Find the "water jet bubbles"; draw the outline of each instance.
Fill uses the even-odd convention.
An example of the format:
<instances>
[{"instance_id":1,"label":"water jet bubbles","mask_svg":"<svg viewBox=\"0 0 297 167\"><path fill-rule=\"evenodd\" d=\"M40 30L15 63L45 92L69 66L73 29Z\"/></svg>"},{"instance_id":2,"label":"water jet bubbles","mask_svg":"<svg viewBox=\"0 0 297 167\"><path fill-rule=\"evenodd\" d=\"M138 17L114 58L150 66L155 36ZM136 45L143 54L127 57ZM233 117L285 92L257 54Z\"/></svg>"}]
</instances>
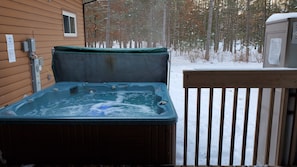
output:
<instances>
[{"instance_id":1,"label":"water jet bubbles","mask_svg":"<svg viewBox=\"0 0 297 167\"><path fill-rule=\"evenodd\" d=\"M89 93L92 94L93 94L97 91L93 89L89 89Z\"/></svg>"}]
</instances>

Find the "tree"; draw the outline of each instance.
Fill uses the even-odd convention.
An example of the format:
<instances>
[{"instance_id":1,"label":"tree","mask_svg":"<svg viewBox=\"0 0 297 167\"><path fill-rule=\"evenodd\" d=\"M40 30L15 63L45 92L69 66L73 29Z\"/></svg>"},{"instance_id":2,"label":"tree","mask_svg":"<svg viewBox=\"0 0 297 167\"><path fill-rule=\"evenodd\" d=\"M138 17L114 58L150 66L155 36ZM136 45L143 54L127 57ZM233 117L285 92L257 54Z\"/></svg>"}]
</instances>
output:
<instances>
[{"instance_id":1,"label":"tree","mask_svg":"<svg viewBox=\"0 0 297 167\"><path fill-rule=\"evenodd\" d=\"M219 0L215 0L214 15L215 13L215 31L214 35L215 33L214 40L214 51L217 52L219 48L220 34L221 34L220 31L220 15L221 5L222 7L221 2L223 1Z\"/></svg>"},{"instance_id":2,"label":"tree","mask_svg":"<svg viewBox=\"0 0 297 167\"><path fill-rule=\"evenodd\" d=\"M205 56L205 58L208 62L209 58L209 52L211 43L211 39L212 25L213 14L214 0L210 0L209 5L209 15L208 20L207 33L207 37Z\"/></svg>"},{"instance_id":3,"label":"tree","mask_svg":"<svg viewBox=\"0 0 297 167\"><path fill-rule=\"evenodd\" d=\"M252 45L258 48L258 52L261 53L263 49L264 41L265 23L267 19L271 14L281 12L296 12L297 0L263 0L259 1L251 0L115 0L84 0L87 4L85 5L85 31L86 41L89 46L111 47L110 42L117 41L121 47L155 47L158 45L172 47L185 51L196 49L205 49L205 60L209 59L210 46L214 41L214 51L219 50L219 43L222 43L224 51L228 51L236 53L236 41L240 41L242 45L246 50L245 54L242 54L241 60L247 61L250 53L249 46ZM149 45L141 45L146 42Z\"/></svg>"},{"instance_id":4,"label":"tree","mask_svg":"<svg viewBox=\"0 0 297 167\"><path fill-rule=\"evenodd\" d=\"M110 27L111 17L110 0L107 0L107 15L106 30L106 48L110 48L111 47L110 44L110 29L111 25Z\"/></svg>"},{"instance_id":5,"label":"tree","mask_svg":"<svg viewBox=\"0 0 297 167\"><path fill-rule=\"evenodd\" d=\"M164 6L163 9L163 24L162 39L162 45L166 47L167 46L166 35L166 30L167 16L167 6L166 1L162 2L164 3L163 6Z\"/></svg>"},{"instance_id":6,"label":"tree","mask_svg":"<svg viewBox=\"0 0 297 167\"><path fill-rule=\"evenodd\" d=\"M246 5L246 42L245 40L246 51L245 60L243 61L248 61L250 52L249 45L250 47L249 43L250 45L250 0L247 0Z\"/></svg>"}]
</instances>

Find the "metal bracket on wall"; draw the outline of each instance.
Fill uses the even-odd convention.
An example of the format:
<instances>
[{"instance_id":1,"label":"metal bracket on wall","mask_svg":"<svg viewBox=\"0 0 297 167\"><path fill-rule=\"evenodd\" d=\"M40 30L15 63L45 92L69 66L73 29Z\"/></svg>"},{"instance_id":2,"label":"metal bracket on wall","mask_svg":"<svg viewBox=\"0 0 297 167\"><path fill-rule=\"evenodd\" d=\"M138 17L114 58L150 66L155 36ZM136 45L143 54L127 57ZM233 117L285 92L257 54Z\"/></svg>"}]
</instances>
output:
<instances>
[{"instance_id":1,"label":"metal bracket on wall","mask_svg":"<svg viewBox=\"0 0 297 167\"><path fill-rule=\"evenodd\" d=\"M40 90L41 90L41 85L40 72L42 68L43 62L43 58L38 57L35 52L36 52L35 40L34 38L30 38L25 41L22 42L22 48L24 52L28 52L28 55L30 59L31 63L32 82L33 84L33 91L36 92Z\"/></svg>"}]
</instances>

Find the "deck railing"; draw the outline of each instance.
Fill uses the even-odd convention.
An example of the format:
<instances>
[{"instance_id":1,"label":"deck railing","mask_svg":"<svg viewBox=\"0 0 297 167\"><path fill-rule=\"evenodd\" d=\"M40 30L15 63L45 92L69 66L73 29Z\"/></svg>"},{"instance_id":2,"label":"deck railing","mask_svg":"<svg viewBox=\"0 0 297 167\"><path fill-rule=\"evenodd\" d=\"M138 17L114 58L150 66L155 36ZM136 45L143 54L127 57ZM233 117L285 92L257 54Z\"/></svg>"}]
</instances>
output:
<instances>
[{"instance_id":1,"label":"deck railing","mask_svg":"<svg viewBox=\"0 0 297 167\"><path fill-rule=\"evenodd\" d=\"M190 165L190 157L194 157L194 165L292 165L296 165L296 134L297 128L296 103L297 73L297 69L282 69L236 70L212 70L184 71L185 105L184 122L184 150L183 165Z\"/></svg>"}]
</instances>

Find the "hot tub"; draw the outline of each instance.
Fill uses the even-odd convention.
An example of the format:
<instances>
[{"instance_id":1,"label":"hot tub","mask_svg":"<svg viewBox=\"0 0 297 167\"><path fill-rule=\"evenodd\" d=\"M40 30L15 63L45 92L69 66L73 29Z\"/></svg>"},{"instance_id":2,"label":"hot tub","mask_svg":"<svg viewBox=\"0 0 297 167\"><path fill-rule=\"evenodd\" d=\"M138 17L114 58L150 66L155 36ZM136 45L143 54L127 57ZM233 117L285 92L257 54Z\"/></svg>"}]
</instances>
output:
<instances>
[{"instance_id":1,"label":"hot tub","mask_svg":"<svg viewBox=\"0 0 297 167\"><path fill-rule=\"evenodd\" d=\"M0 149L3 154L3 158L9 162L18 163L77 163L130 164L175 164L175 125L177 116L167 91L167 84L155 82L149 83L144 82L138 83L131 83L119 82L103 83L59 82L53 86L26 98L10 106L0 110Z\"/></svg>"},{"instance_id":2,"label":"hot tub","mask_svg":"<svg viewBox=\"0 0 297 167\"><path fill-rule=\"evenodd\" d=\"M168 66L169 55L166 48L128 49L99 49L68 46L56 46L53 53L52 66L56 83L52 86L36 93L0 110L0 150L4 159L10 164L34 163L41 164L53 164L57 163L74 164L78 163L91 164L148 164L152 165L167 164L175 164L176 125L177 117L167 89Z\"/></svg>"}]
</instances>

